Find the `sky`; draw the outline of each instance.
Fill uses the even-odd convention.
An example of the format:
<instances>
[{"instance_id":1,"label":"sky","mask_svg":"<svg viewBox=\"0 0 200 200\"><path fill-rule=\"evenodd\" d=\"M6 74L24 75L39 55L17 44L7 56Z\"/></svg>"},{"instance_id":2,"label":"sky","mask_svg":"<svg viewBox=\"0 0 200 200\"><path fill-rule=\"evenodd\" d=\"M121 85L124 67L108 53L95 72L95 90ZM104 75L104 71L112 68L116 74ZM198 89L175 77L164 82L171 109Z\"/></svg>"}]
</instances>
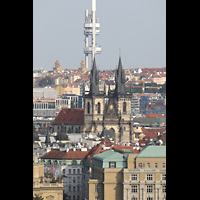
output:
<instances>
[{"instance_id":1,"label":"sky","mask_svg":"<svg viewBox=\"0 0 200 200\"><path fill-rule=\"evenodd\" d=\"M96 40L97 46L101 46L102 50L101 54L96 54L96 63L99 70L116 68L119 58L119 48L121 48L121 55L122 63L124 68L157 68L166 67L166 0L96 0L96 16L99 20L100 26L100 34L96 36ZM85 17L85 9L91 13L91 0L33 0L33 68L37 69L41 68L51 70L55 65L56 60L60 60L60 64L63 69L78 69L82 60L85 60L85 54L82 52L85 45L84 27ZM91 68L90 64L91 59L89 55L89 71Z\"/></svg>"}]
</instances>

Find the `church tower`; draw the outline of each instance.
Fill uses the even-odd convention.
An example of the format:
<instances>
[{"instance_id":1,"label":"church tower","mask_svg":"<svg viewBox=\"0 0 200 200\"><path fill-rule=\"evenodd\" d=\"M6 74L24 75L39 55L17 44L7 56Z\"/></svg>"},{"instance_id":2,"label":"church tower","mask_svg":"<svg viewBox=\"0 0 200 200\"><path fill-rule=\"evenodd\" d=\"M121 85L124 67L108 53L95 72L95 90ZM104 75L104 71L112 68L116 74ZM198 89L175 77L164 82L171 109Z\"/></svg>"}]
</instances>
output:
<instances>
[{"instance_id":1,"label":"church tower","mask_svg":"<svg viewBox=\"0 0 200 200\"><path fill-rule=\"evenodd\" d=\"M90 89L89 94L83 94L84 102L84 133L86 133L95 132L97 135L101 133L102 131L103 114L104 110L104 99L105 95L104 92L100 92L99 89L99 75L97 70L96 65L95 57L94 57L92 69L90 72Z\"/></svg>"},{"instance_id":2,"label":"church tower","mask_svg":"<svg viewBox=\"0 0 200 200\"><path fill-rule=\"evenodd\" d=\"M127 91L125 87L125 72L123 68L122 67L121 57L119 57L118 69L116 70L115 77L115 81L116 85L114 91L109 91L108 97L109 99L108 105L106 111L105 109L104 120L105 118L104 124L108 127L112 126L112 130L114 131L115 139L114 137L115 142L130 142L131 140L132 131L131 118L131 101L132 95L131 91ZM110 124L110 126L107 125Z\"/></svg>"},{"instance_id":3,"label":"church tower","mask_svg":"<svg viewBox=\"0 0 200 200\"><path fill-rule=\"evenodd\" d=\"M90 90L88 95L83 92L84 104L84 124L83 133L94 133L99 136L102 136L112 138L116 142L132 142L132 134L131 111L131 101L132 95L131 91L127 91L125 87L125 73L122 67L121 56L119 59L118 68L116 71L115 78L116 86L114 91L111 91L109 86L108 94L106 97L105 86L104 91L100 92L99 89L99 75L96 66L95 57L94 59L92 69L90 73ZM105 98L108 98L109 100L107 104L105 104Z\"/></svg>"}]
</instances>

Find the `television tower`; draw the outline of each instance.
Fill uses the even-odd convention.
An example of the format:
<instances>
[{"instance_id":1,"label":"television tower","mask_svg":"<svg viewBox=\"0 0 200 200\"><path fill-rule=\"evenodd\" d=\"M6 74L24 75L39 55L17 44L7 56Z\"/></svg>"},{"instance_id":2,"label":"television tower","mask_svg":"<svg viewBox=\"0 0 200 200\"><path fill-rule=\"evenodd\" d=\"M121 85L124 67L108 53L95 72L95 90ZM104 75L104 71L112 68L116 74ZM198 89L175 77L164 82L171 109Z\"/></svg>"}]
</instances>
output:
<instances>
[{"instance_id":1,"label":"television tower","mask_svg":"<svg viewBox=\"0 0 200 200\"><path fill-rule=\"evenodd\" d=\"M86 67L87 69L89 64L88 61L89 61L88 58L89 54L91 54L91 65L95 56L95 54L99 54L101 53L101 49L100 45L98 48L96 45L96 40L95 36L98 35L99 35L100 31L100 29L99 31L100 26L98 18L96 18L96 0L92 0L92 14L88 14L88 10L85 11L85 21L84 26L85 44L84 52L85 56L85 61ZM91 36L91 44L89 47L89 36Z\"/></svg>"}]
</instances>

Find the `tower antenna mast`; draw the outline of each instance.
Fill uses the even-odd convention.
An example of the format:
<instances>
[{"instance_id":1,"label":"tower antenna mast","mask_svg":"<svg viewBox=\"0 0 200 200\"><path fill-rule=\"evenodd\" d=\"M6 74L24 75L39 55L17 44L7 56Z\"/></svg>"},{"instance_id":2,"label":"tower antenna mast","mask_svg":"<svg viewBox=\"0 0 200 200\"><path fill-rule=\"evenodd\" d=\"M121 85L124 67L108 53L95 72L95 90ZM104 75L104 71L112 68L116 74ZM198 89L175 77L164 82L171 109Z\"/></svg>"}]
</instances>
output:
<instances>
[{"instance_id":1,"label":"tower antenna mast","mask_svg":"<svg viewBox=\"0 0 200 200\"><path fill-rule=\"evenodd\" d=\"M88 68L89 64L89 60L88 58L90 53L91 55L91 65L92 65L95 55L95 54L99 54L101 53L101 49L100 45L98 48L96 45L96 35L99 35L100 33L100 29L99 31L100 25L98 18L96 18L96 0L92 0L92 10L91 8L92 13L90 14L89 14L87 9L85 12L85 21L84 26L85 44L84 52L85 56L85 60L86 68ZM89 36L91 36L91 44L89 47Z\"/></svg>"}]
</instances>

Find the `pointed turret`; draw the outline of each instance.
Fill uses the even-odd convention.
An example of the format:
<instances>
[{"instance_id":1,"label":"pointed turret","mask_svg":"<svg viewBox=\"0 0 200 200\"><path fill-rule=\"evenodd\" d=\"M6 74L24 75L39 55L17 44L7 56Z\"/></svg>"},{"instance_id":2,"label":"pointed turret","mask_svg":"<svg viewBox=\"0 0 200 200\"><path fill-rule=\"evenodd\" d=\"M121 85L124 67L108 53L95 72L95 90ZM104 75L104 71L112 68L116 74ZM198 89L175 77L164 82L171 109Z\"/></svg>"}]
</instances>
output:
<instances>
[{"instance_id":1,"label":"pointed turret","mask_svg":"<svg viewBox=\"0 0 200 200\"><path fill-rule=\"evenodd\" d=\"M92 69L90 73L90 90L89 94L95 94L95 95L99 94L99 75L97 70L96 65L95 57L94 57Z\"/></svg>"},{"instance_id":2,"label":"pointed turret","mask_svg":"<svg viewBox=\"0 0 200 200\"><path fill-rule=\"evenodd\" d=\"M119 57L118 69L117 70L115 74L115 79L116 85L115 90L115 94L126 94L125 89L125 73L122 67L121 57Z\"/></svg>"}]
</instances>

